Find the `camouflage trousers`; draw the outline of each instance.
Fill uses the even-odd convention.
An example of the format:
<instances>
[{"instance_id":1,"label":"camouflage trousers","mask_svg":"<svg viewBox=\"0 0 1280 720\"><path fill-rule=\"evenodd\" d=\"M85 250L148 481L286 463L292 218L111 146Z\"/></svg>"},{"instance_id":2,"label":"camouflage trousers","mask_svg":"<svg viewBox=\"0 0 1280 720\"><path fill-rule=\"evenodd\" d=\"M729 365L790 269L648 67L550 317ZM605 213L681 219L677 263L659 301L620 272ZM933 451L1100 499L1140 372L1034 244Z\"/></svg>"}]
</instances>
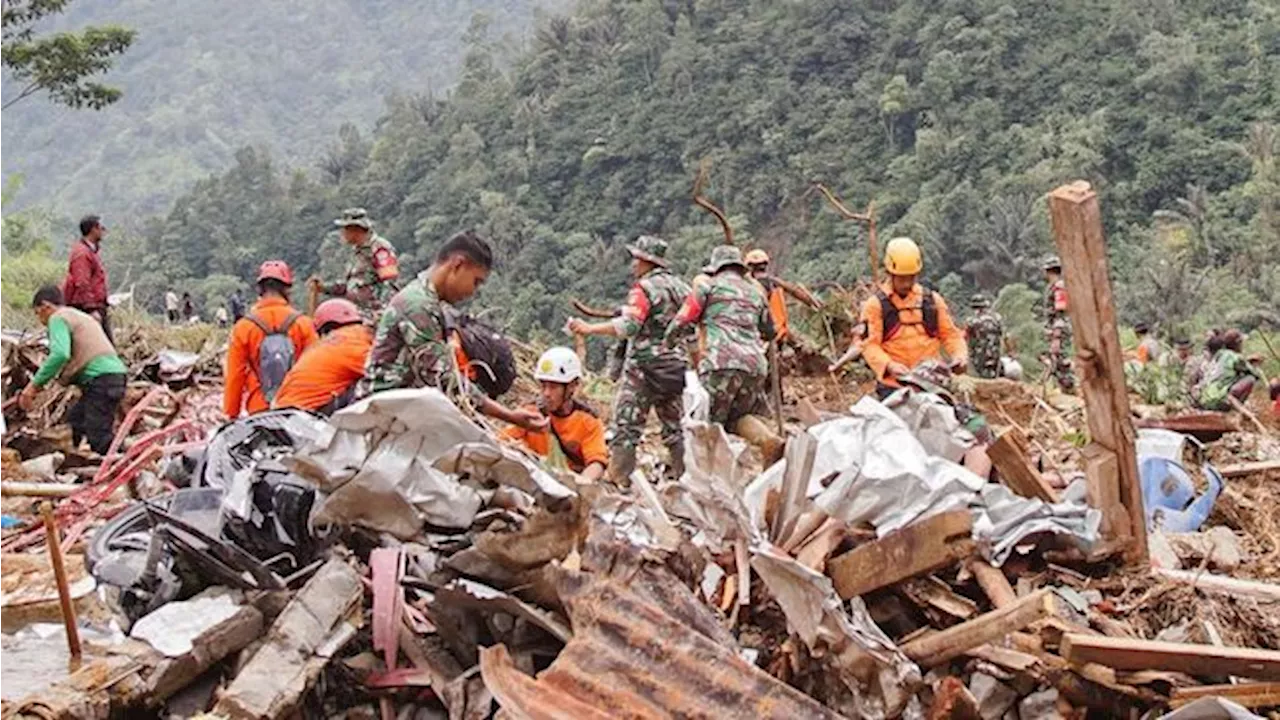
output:
<instances>
[{"instance_id":1,"label":"camouflage trousers","mask_svg":"<svg viewBox=\"0 0 1280 720\"><path fill-rule=\"evenodd\" d=\"M1063 392L1072 392L1075 388L1075 380L1072 363L1073 354L1072 343L1072 331L1069 321L1063 319L1052 320L1046 328L1046 334L1050 348L1048 356L1048 370ZM1057 347L1055 352L1055 342Z\"/></svg>"},{"instance_id":2,"label":"camouflage trousers","mask_svg":"<svg viewBox=\"0 0 1280 720\"><path fill-rule=\"evenodd\" d=\"M993 356L982 354L975 355L971 350L969 359L973 375L980 378L991 379L999 377L1000 373L1000 359L998 355Z\"/></svg>"},{"instance_id":3,"label":"camouflage trousers","mask_svg":"<svg viewBox=\"0 0 1280 720\"><path fill-rule=\"evenodd\" d=\"M731 432L734 424L745 415L768 415L768 405L765 392L768 384L768 376L753 374L740 370L711 370L702 374L700 380L710 396L709 421L721 425Z\"/></svg>"},{"instance_id":4,"label":"camouflage trousers","mask_svg":"<svg viewBox=\"0 0 1280 720\"><path fill-rule=\"evenodd\" d=\"M651 407L655 411L660 422L663 443L669 448L679 445L682 441L681 421L683 412L683 393L664 395L655 393L646 381L643 371L629 364L624 370L614 400L611 421L613 436L610 442L610 450L633 449L640 444Z\"/></svg>"}]
</instances>

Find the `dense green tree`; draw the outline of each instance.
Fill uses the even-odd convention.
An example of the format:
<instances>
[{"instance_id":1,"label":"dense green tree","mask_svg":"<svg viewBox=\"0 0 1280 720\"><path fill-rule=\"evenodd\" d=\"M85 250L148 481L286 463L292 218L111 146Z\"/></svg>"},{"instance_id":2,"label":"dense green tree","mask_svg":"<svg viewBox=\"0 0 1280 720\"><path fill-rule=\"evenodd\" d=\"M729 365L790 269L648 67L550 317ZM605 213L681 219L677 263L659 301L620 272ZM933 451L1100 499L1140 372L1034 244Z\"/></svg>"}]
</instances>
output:
<instances>
[{"instance_id":1,"label":"dense green tree","mask_svg":"<svg viewBox=\"0 0 1280 720\"><path fill-rule=\"evenodd\" d=\"M64 12L71 0L6 0L0 15L1 37L0 60L14 84L2 107L7 108L28 97L43 91L53 102L75 108L100 109L118 100L122 94L119 89L101 83L94 78L111 69L116 57L128 50L135 37L135 31L116 25L91 26L75 32L67 31L37 35L35 26L47 17Z\"/></svg>"}]
</instances>

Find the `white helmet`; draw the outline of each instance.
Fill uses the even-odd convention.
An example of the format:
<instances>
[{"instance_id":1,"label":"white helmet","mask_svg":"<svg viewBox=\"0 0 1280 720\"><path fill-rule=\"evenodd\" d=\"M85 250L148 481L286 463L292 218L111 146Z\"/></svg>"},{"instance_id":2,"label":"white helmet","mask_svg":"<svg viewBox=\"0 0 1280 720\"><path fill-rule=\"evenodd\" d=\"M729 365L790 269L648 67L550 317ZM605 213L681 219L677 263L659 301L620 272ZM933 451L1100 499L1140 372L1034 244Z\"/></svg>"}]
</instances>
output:
<instances>
[{"instance_id":1,"label":"white helmet","mask_svg":"<svg viewBox=\"0 0 1280 720\"><path fill-rule=\"evenodd\" d=\"M534 376L536 380L566 384L582 378L582 368L580 360L574 351L566 347L552 347L543 353L536 366Z\"/></svg>"}]
</instances>

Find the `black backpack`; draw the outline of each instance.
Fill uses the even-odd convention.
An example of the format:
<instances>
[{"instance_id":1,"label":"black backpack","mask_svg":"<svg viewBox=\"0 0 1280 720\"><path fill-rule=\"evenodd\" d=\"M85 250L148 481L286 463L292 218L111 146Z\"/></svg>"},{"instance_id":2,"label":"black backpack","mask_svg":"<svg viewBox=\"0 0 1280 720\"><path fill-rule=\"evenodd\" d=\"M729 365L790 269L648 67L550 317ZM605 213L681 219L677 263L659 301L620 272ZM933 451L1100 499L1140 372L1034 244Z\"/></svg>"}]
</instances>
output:
<instances>
[{"instance_id":1,"label":"black backpack","mask_svg":"<svg viewBox=\"0 0 1280 720\"><path fill-rule=\"evenodd\" d=\"M929 338L936 338L939 334L939 316L934 291L928 287L922 285L922 302L920 308L922 316L922 323ZM882 339L889 340L901 327L900 312L883 290L878 289L876 293L881 306L882 318Z\"/></svg>"},{"instance_id":2,"label":"black backpack","mask_svg":"<svg viewBox=\"0 0 1280 720\"><path fill-rule=\"evenodd\" d=\"M457 333L464 352L474 370L474 380L490 398L497 399L511 388L518 374L518 370L510 342L502 333L485 323L463 313L446 310L444 314L446 333Z\"/></svg>"}]
</instances>

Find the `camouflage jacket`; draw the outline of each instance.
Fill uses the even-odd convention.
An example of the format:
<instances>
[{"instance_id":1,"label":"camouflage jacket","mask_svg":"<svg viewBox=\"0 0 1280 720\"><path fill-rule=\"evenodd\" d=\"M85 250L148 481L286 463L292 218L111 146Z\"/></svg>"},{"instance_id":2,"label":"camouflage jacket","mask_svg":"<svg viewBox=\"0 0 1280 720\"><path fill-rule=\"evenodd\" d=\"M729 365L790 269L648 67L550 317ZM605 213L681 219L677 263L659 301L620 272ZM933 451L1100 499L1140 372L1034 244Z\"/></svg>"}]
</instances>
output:
<instances>
[{"instance_id":1,"label":"camouflage jacket","mask_svg":"<svg viewBox=\"0 0 1280 720\"><path fill-rule=\"evenodd\" d=\"M757 281L731 272L722 272L712 277L698 279L675 318L664 332L668 341L688 326L701 322L705 330L705 347L699 370L705 372L716 370L739 370L755 375L765 375L768 371L766 343L775 337L775 330L763 288Z\"/></svg>"},{"instance_id":2,"label":"camouflage jacket","mask_svg":"<svg viewBox=\"0 0 1280 720\"><path fill-rule=\"evenodd\" d=\"M464 387L459 387L460 376L456 371L455 351L446 331L444 314L447 304L438 297L425 272L416 277L391 298L379 320L372 348L366 361L365 375L360 394L398 388L432 386L452 394L460 390L478 395L478 388L462 380Z\"/></svg>"},{"instance_id":3,"label":"camouflage jacket","mask_svg":"<svg viewBox=\"0 0 1280 720\"><path fill-rule=\"evenodd\" d=\"M631 288L621 314L614 322L620 336L629 339L626 364L645 365L657 362L673 360L687 363L687 355L683 347L665 347L663 343L666 328L678 311L683 300L690 293L690 287L684 280L662 268L656 268L638 280Z\"/></svg>"},{"instance_id":4,"label":"camouflage jacket","mask_svg":"<svg viewBox=\"0 0 1280 720\"><path fill-rule=\"evenodd\" d=\"M1068 303L1065 279L1059 278L1048 286L1046 290L1045 306L1045 315L1046 323L1050 324L1060 320L1068 320Z\"/></svg>"},{"instance_id":5,"label":"camouflage jacket","mask_svg":"<svg viewBox=\"0 0 1280 720\"><path fill-rule=\"evenodd\" d=\"M346 271L345 280L326 289L329 294L344 297L356 304L363 313L376 313L388 302L398 289L399 269L395 249L389 241L377 234L372 234L367 243L353 248L353 256Z\"/></svg>"},{"instance_id":6,"label":"camouflage jacket","mask_svg":"<svg viewBox=\"0 0 1280 720\"><path fill-rule=\"evenodd\" d=\"M977 311L966 327L966 332L970 364L978 376L990 378L998 375L1003 335L1003 320L999 314L989 309L982 309Z\"/></svg>"}]
</instances>

